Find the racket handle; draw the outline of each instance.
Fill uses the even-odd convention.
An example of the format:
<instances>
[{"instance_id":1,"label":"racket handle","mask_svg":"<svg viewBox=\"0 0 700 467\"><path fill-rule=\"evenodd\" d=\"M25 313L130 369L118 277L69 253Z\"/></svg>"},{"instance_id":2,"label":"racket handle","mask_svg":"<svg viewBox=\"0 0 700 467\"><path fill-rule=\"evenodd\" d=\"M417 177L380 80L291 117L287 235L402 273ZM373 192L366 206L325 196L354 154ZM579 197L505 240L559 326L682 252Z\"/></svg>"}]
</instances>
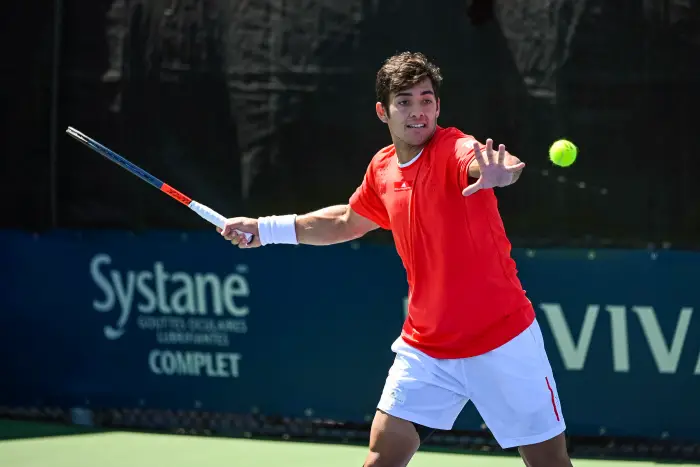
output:
<instances>
[{"instance_id":1,"label":"racket handle","mask_svg":"<svg viewBox=\"0 0 700 467\"><path fill-rule=\"evenodd\" d=\"M198 215L212 224L222 229L224 228L226 219L221 215L215 211L208 207L193 200L192 200L188 206L191 210L198 214ZM242 232L236 229L236 233L243 234L248 242L250 242L253 236L252 234Z\"/></svg>"}]
</instances>

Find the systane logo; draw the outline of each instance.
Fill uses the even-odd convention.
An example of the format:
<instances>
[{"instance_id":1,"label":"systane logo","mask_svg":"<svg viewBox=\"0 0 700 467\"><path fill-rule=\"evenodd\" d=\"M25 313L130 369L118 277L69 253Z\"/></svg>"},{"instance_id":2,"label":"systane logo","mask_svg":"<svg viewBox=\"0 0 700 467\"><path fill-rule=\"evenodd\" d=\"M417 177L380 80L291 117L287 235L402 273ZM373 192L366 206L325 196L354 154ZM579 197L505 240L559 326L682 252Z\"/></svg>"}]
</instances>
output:
<instances>
[{"instance_id":1,"label":"systane logo","mask_svg":"<svg viewBox=\"0 0 700 467\"><path fill-rule=\"evenodd\" d=\"M94 256L90 263L90 275L98 290L98 296L91 303L95 310L103 313L118 310L119 314L115 324L106 326L104 330L106 338L113 340L122 337L133 312L148 315L178 316L182 317L191 316L195 317L208 316L234 318L244 318L250 314L249 307L242 303L250 294L250 286L243 272L248 268L239 266L237 270L242 272L230 274L223 277L211 272L192 273L181 271L169 271L163 262L158 261L154 262L152 268L145 270L120 269L113 266L113 261L110 255L101 253Z\"/></svg>"}]
</instances>

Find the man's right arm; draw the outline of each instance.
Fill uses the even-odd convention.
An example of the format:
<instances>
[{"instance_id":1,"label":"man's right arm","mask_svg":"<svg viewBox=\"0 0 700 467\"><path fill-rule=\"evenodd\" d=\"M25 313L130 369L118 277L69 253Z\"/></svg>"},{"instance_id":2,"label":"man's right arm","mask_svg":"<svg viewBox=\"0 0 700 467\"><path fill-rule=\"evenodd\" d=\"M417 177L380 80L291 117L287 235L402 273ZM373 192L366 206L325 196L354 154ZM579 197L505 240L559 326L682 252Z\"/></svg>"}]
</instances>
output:
<instances>
[{"instance_id":1,"label":"man's right arm","mask_svg":"<svg viewBox=\"0 0 700 467\"><path fill-rule=\"evenodd\" d=\"M377 228L390 229L390 220L375 183L375 175L377 164L383 162L375 156L368 167L362 182L350 198L348 204L331 206L316 211L301 215L292 214L288 215L262 217L257 219L245 218L233 218L226 221L224 230L217 229L224 237L242 248L250 248L270 244L288 244L331 245L356 239ZM255 235L249 244L242 235L236 233L236 230Z\"/></svg>"},{"instance_id":2,"label":"man's right arm","mask_svg":"<svg viewBox=\"0 0 700 467\"><path fill-rule=\"evenodd\" d=\"M261 246L261 230L263 230L263 239L269 243L295 243L320 246L345 242L358 238L379 227L376 223L358 214L348 205L335 205L299 216L274 216L260 219L244 218L235 218L227 219L224 230L217 229L224 237L242 248L251 248ZM235 233L235 230L255 235L250 244L246 244L244 237Z\"/></svg>"},{"instance_id":3,"label":"man's right arm","mask_svg":"<svg viewBox=\"0 0 700 467\"><path fill-rule=\"evenodd\" d=\"M356 239L375 229L380 227L370 220L358 214L348 205L336 205L296 217L296 229L297 239L300 244L315 245L319 246L340 243Z\"/></svg>"}]
</instances>

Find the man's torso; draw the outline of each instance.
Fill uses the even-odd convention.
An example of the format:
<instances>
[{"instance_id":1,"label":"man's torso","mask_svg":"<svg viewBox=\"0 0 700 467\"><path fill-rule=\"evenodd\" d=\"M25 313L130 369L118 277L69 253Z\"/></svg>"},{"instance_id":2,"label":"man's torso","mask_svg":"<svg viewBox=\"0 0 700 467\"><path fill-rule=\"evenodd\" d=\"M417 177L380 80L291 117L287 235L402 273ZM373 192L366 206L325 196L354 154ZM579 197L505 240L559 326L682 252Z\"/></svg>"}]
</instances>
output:
<instances>
[{"instance_id":1,"label":"man's torso","mask_svg":"<svg viewBox=\"0 0 700 467\"><path fill-rule=\"evenodd\" d=\"M409 288L409 315L404 324L402 336L408 343L436 358L460 358L484 353L503 344L524 330L534 320L534 311L519 283L493 190L482 190L466 198L461 195L459 162L464 160L467 155L456 156L453 150L460 140L469 137L456 130L439 128L418 159L407 167L400 168L393 147L386 148L376 155L372 164L374 189L385 209L398 252L406 269Z\"/></svg>"}]
</instances>

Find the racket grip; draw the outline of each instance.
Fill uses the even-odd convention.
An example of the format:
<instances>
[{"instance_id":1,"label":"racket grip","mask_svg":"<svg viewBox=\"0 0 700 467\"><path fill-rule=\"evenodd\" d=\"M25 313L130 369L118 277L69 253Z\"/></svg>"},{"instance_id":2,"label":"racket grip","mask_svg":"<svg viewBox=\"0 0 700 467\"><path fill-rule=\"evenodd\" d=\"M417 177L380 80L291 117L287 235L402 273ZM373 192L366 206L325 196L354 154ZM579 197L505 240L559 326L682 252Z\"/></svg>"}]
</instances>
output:
<instances>
[{"instance_id":1,"label":"racket grip","mask_svg":"<svg viewBox=\"0 0 700 467\"><path fill-rule=\"evenodd\" d=\"M188 206L191 210L198 214L198 215L212 224L222 229L224 228L226 219L221 215L215 211L208 207L202 204L192 200ZM252 234L242 232L236 229L236 233L243 234L248 242L250 242L253 236Z\"/></svg>"}]
</instances>

